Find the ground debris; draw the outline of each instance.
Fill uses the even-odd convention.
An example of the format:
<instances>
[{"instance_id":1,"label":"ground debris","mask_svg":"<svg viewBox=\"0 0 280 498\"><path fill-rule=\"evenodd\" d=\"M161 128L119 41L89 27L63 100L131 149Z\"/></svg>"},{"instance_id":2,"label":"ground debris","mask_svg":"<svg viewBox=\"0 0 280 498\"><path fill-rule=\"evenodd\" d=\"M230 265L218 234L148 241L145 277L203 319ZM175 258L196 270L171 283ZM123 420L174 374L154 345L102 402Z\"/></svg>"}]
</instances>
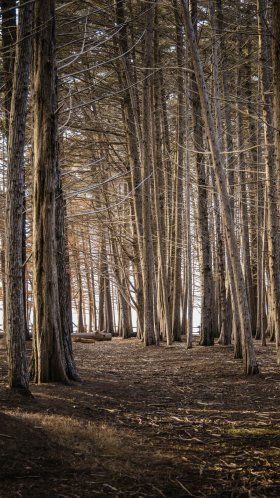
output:
<instances>
[{"instance_id":1,"label":"ground debris","mask_svg":"<svg viewBox=\"0 0 280 498\"><path fill-rule=\"evenodd\" d=\"M146 348L136 339L125 341L115 338L107 342L97 342L93 345L74 343L75 353L83 383L70 386L55 384L31 387L33 398L19 396L8 391L5 386L7 369L5 351L0 351L1 371L3 375L0 385L1 412L0 457L0 498L30 497L51 498L91 498L92 496L122 498L195 497L231 498L238 497L280 497L280 449L278 445L280 430L279 368L274 363L273 345L269 344L266 348L257 343L256 350L261 360L262 375L248 379L244 377L241 363L232 359L233 347L216 346L207 350L195 344L193 350L187 350L185 343L175 344L173 348Z\"/></svg>"}]
</instances>

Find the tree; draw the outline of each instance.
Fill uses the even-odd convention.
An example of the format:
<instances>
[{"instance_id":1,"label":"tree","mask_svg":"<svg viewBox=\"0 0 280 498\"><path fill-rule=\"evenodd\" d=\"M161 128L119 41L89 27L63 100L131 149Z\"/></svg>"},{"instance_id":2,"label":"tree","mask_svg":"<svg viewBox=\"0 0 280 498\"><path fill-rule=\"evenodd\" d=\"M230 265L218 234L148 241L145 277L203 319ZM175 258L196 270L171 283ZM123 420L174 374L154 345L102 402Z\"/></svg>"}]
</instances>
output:
<instances>
[{"instance_id":1,"label":"tree","mask_svg":"<svg viewBox=\"0 0 280 498\"><path fill-rule=\"evenodd\" d=\"M268 39L266 16L266 4L265 0L257 0L258 16L259 38L260 74L261 72L261 91L263 107L264 134L265 152L265 165L267 181L267 230L268 252L268 260L270 283L269 303L271 323L273 328L273 332L277 337L277 360L280 364L280 346L279 342L280 326L280 270L279 247L279 226L277 202L278 200L276 183L277 177L275 154L272 101L271 88L271 71L267 61L271 60ZM274 103L277 104L277 85L275 86L275 82L277 78L274 71ZM277 56L277 42L274 41L274 70L276 66L275 59ZM277 123L277 109L273 113ZM273 20L274 31L277 21ZM275 136L277 144L277 131ZM277 40L277 30L275 39Z\"/></svg>"},{"instance_id":2,"label":"tree","mask_svg":"<svg viewBox=\"0 0 280 498\"><path fill-rule=\"evenodd\" d=\"M145 345L150 345L156 343L155 322L155 304L156 300L154 295L156 289L155 285L154 262L154 250L152 236L151 186L151 167L153 159L152 154L152 121L151 117L152 99L152 77L154 38L155 1L152 0L152 5L146 12L146 29L143 60L144 68L142 124L142 179L143 183L142 188L143 235L143 242L141 259L142 259L143 284L144 296L144 328L143 333Z\"/></svg>"},{"instance_id":3,"label":"tree","mask_svg":"<svg viewBox=\"0 0 280 498\"><path fill-rule=\"evenodd\" d=\"M32 320L32 301L34 296L34 362L50 362L50 351L54 351L54 364L47 367L54 372L59 364L57 379L77 378L71 344L72 320L82 329L106 328L128 338L133 326L137 324L137 335L147 346L162 340L170 344L186 332L191 346L192 311L199 305L201 312L201 344L211 345L220 333L219 342L225 345L233 341L235 358L243 358L248 373L257 371L253 350L252 335L265 341L266 311L268 315L267 335L279 345L277 318L280 287L278 249L279 229L277 180L279 176L277 76L277 14L272 20L267 0L247 0L236 2L209 0L134 2L127 0L102 0L96 11L89 2L57 3L55 26L51 14L54 4L46 3L48 16L36 7L34 54L34 126L28 126L25 151L27 242L25 265L29 288L28 309ZM1 114L4 173L2 203L6 194L5 165L7 161L6 146L5 111L2 105ZM4 71L5 56L13 58L14 43L11 39L1 56L3 76L2 96L7 88L8 71ZM30 189L31 179L30 157L34 149L29 129L34 130L35 167L33 196ZM181 9L185 3L192 26L191 32ZM273 97L270 57L271 39L273 51ZM3 41L7 26L2 15ZM60 42L55 47L54 28ZM258 22L258 37L252 35ZM270 37L271 25L276 34ZM31 259L35 265L32 277ZM58 64L58 84L55 72ZM30 227L34 227L33 241Z\"/></svg>"},{"instance_id":4,"label":"tree","mask_svg":"<svg viewBox=\"0 0 280 498\"><path fill-rule=\"evenodd\" d=\"M12 94L15 54L15 49L17 33L16 28L16 0L3 0L1 3L2 25L2 46L3 52L2 59L3 71L4 75L3 98L4 115L3 120L3 130L5 139L8 143L9 126ZM6 328L6 287L5 264L5 228L1 229L1 266L2 288L3 314L3 328L5 334ZM3 169L3 196L5 199L5 172ZM3 219L3 226L5 223Z\"/></svg>"},{"instance_id":5,"label":"tree","mask_svg":"<svg viewBox=\"0 0 280 498\"><path fill-rule=\"evenodd\" d=\"M13 82L13 89L10 113L10 119L8 151L7 186L6 213L6 264L7 294L6 298L8 359L9 365L9 387L19 387L28 390L28 378L25 351L25 331L24 314L22 250L22 240L24 180L23 181L25 135L28 95L29 72L31 57L32 5L22 0L20 4L14 77Z\"/></svg>"},{"instance_id":6,"label":"tree","mask_svg":"<svg viewBox=\"0 0 280 498\"><path fill-rule=\"evenodd\" d=\"M214 310L212 269L211 254L211 250L208 221L207 184L207 179L206 170L203 152L204 148L204 142L201 104L199 96L198 83L193 74L192 83L192 109L193 131L193 136L196 153L195 158L197 175L198 191L198 203L197 224L199 237L200 251L200 265L201 287L201 332L200 345L210 346L214 344L213 315ZM191 13L194 33L197 37L197 0L191 0Z\"/></svg>"},{"instance_id":7,"label":"tree","mask_svg":"<svg viewBox=\"0 0 280 498\"><path fill-rule=\"evenodd\" d=\"M280 4L275 0L273 0L272 5L272 58L273 80L273 113L274 135L276 154L276 170L275 175L279 183L280 173ZM280 323L278 323L278 327L276 330L276 337L277 359L278 364L280 364ZM278 308L279 306L279 302L280 294L277 295L278 301ZM279 188L277 194L278 201L279 203ZM280 274L277 275L280 282L280 275ZM278 287L280 291L280 283ZM278 252L279 250L279 244L278 246Z\"/></svg>"},{"instance_id":8,"label":"tree","mask_svg":"<svg viewBox=\"0 0 280 498\"><path fill-rule=\"evenodd\" d=\"M33 282L34 304L34 328L32 378L37 383L56 381L68 381L68 372L63 339L62 328L65 324L61 316L61 305L59 283L59 272L57 254L58 249L62 250L63 244L58 244L56 229L60 229L60 235L63 236L61 223L57 223L57 208L56 195L59 184L58 175L57 95L57 81L55 69L55 0L46 0L43 10L41 2L37 0L35 4L34 17L34 66L33 75L34 97L34 161L33 184Z\"/></svg>"}]
</instances>

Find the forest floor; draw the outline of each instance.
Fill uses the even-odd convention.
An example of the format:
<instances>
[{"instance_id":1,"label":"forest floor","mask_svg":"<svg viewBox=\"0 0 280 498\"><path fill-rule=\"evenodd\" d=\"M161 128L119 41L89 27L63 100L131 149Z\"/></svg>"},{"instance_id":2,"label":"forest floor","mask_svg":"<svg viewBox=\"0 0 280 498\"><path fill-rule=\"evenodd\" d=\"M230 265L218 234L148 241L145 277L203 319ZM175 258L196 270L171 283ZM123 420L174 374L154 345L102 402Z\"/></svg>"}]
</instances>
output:
<instances>
[{"instance_id":1,"label":"forest floor","mask_svg":"<svg viewBox=\"0 0 280 498\"><path fill-rule=\"evenodd\" d=\"M189 351L183 342L168 348L164 346L146 348L136 339L125 340L115 339L111 342L88 344L73 344L82 383L69 386L52 384L31 387L34 398L10 392L6 386L6 355L3 345L0 354L0 498L63 498L126 497L130 498L179 497L280 497L280 368L276 366L276 357L273 344L263 348L258 342L256 348L261 374L250 378L244 377L241 361L233 360L233 348L218 346L207 348L196 345Z\"/></svg>"}]
</instances>

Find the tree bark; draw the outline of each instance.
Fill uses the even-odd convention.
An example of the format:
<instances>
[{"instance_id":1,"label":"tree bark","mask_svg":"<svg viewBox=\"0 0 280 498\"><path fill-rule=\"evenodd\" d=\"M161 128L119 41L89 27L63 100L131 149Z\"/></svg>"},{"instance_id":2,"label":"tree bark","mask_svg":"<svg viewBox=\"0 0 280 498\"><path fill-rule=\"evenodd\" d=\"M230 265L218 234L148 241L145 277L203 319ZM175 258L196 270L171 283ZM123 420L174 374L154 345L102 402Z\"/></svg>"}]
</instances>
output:
<instances>
[{"instance_id":1,"label":"tree bark","mask_svg":"<svg viewBox=\"0 0 280 498\"><path fill-rule=\"evenodd\" d=\"M273 0L272 5L272 59L273 81L273 115L274 135L276 155L276 174L279 185L280 171L280 6L279 1ZM277 359L278 365L280 362L280 320L276 329L276 337ZM278 294L278 310L280 306L279 302L280 298L280 294ZM279 188L278 190L278 203L279 201ZM279 287L278 286L280 292L280 283L278 283ZM280 280L280 275L278 275L278 279ZM279 250L279 244L278 246L278 252ZM279 232L279 225L278 230Z\"/></svg>"},{"instance_id":2,"label":"tree bark","mask_svg":"<svg viewBox=\"0 0 280 498\"><path fill-rule=\"evenodd\" d=\"M33 351L32 377L35 382L40 383L56 381L68 381L65 362L63 355L62 331L59 298L57 259L56 216L57 160L57 107L55 61L55 0L45 0L43 9L40 0L35 0L34 75L34 163L33 186L33 281L34 303L34 328Z\"/></svg>"},{"instance_id":3,"label":"tree bark","mask_svg":"<svg viewBox=\"0 0 280 498\"><path fill-rule=\"evenodd\" d=\"M8 152L7 188L6 211L6 260L7 294L6 299L8 360L9 370L8 379L10 387L18 387L28 390L28 376L25 349L25 315L24 304L22 254L23 254L22 241L24 180L24 154L29 78L29 73L31 58L32 6L21 0L19 15L19 21L12 100L11 105Z\"/></svg>"},{"instance_id":4,"label":"tree bark","mask_svg":"<svg viewBox=\"0 0 280 498\"><path fill-rule=\"evenodd\" d=\"M266 150L265 158L267 189L267 197L268 203L267 208L267 227L268 249L269 274L271 289L271 307L270 311L274 329L276 336L277 359L278 365L280 362L280 272L279 249L279 227L277 201L278 201L277 190L277 177L275 155L272 102L271 89L271 73L268 64L270 58L270 54L268 44L268 39L266 15L266 4L265 0L257 0L259 35L260 61L261 75L261 84L263 108L265 148ZM277 57L276 45L274 41L273 59L274 61L274 70L276 66L275 57ZM273 20L274 32L275 32L278 19ZM278 135L277 122L275 137L278 141ZM275 87L275 80L279 77L274 75L273 82ZM274 118L278 111L274 111ZM276 99L275 104L278 104Z\"/></svg>"},{"instance_id":5,"label":"tree bark","mask_svg":"<svg viewBox=\"0 0 280 498\"><path fill-rule=\"evenodd\" d=\"M17 32L16 25L16 0L2 0L1 4L2 26L2 52L3 50L2 60L4 76L3 94L4 116L4 134L8 142L10 116L13 85L14 68L16 45ZM6 305L6 277L5 268L6 264L5 243L6 239L5 230L5 220L3 230L1 230L1 262L2 270L1 274L2 284L3 321L3 332L6 333L7 326ZM3 170L3 194L5 198L5 173Z\"/></svg>"}]
</instances>

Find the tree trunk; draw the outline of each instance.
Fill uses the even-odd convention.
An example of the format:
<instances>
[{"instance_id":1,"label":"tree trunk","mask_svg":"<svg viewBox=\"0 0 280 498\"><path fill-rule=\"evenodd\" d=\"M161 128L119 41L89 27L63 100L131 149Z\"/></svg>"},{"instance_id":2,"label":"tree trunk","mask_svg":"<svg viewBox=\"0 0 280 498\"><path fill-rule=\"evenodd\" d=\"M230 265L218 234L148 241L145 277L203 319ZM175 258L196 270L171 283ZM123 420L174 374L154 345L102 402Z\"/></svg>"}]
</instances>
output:
<instances>
[{"instance_id":1,"label":"tree trunk","mask_svg":"<svg viewBox=\"0 0 280 498\"><path fill-rule=\"evenodd\" d=\"M208 221L208 211L207 188L206 171L203 152L204 150L203 127L201 112L201 105L198 90L198 83L193 76L192 81L192 111L194 144L197 151L195 160L196 164L198 188L198 224L200 251L200 270L201 292L201 311L200 344L206 346L214 345L214 335L212 313L214 312L213 307L213 296L211 250ZM197 12L197 0L191 0L192 16L192 29L196 38Z\"/></svg>"},{"instance_id":2,"label":"tree trunk","mask_svg":"<svg viewBox=\"0 0 280 498\"><path fill-rule=\"evenodd\" d=\"M3 60L4 82L4 99L5 121L5 127L6 135L8 135L9 130L10 114L12 97L13 83L14 69L16 46L17 31L16 26L16 0L2 0L1 4L2 16L2 38Z\"/></svg>"},{"instance_id":3,"label":"tree trunk","mask_svg":"<svg viewBox=\"0 0 280 498\"><path fill-rule=\"evenodd\" d=\"M227 172L227 182L232 216L234 221L235 213L234 207L235 175L235 164L233 150L233 119L230 101L229 83L229 79L227 67L227 60L228 56L227 51L228 48L223 41L224 39L224 20L222 4L222 0L216 0L217 8L217 25L219 40L221 67L221 78L223 97L225 104L224 116L225 124L225 141L228 154L226 157ZM230 257L227 262L228 266L227 272L228 292L227 290L225 327L221 329L220 340L221 344L230 344L232 332L235 338L235 357L239 358L239 352L241 348L239 342L240 332L240 324L237 301L236 290L234 286L233 271L231 267Z\"/></svg>"},{"instance_id":4,"label":"tree trunk","mask_svg":"<svg viewBox=\"0 0 280 498\"><path fill-rule=\"evenodd\" d=\"M155 111L153 115L153 123L155 136L154 139L155 159L153 162L153 182L154 192L155 216L157 239L158 265L158 298L161 303L162 300L161 312L162 324L161 331L163 336L166 337L167 345L171 345L173 339L172 335L170 309L168 297L168 286L166 266L165 255L165 243L164 238L165 230L163 213L161 209L161 203L163 184L163 178L162 171L163 167L162 158L162 138L160 112L160 86L159 75L157 72L154 77L154 101ZM156 21L155 37L155 63L159 65L158 27ZM157 9L156 11L156 19L157 21Z\"/></svg>"},{"instance_id":5,"label":"tree trunk","mask_svg":"<svg viewBox=\"0 0 280 498\"><path fill-rule=\"evenodd\" d=\"M280 171L280 6L279 1L273 0L272 5L272 57L273 79L273 118L276 159L277 162L276 167L276 174L278 182L278 204L280 191L279 187ZM280 364L280 320L275 332L276 338L277 360L278 364ZM279 302L280 296L278 293L278 310L280 306ZM280 279L280 275L278 273L278 280ZM280 291L280 284L278 281L279 289ZM278 272L279 270L279 262L278 264ZM278 234L279 232L279 225L278 228ZM279 244L278 246L278 252L279 250Z\"/></svg>"},{"instance_id":6,"label":"tree trunk","mask_svg":"<svg viewBox=\"0 0 280 498\"><path fill-rule=\"evenodd\" d=\"M142 184L141 171L140 148L139 143L141 139L141 134L139 118L138 101L136 94L136 79L132 68L128 42L127 25L125 21L125 12L123 0L118 0L115 4L117 24L122 25L119 36L119 47L122 54L123 72L123 80L122 84L124 88L123 106L128 145L130 171L131 179L129 182L130 190L133 191L133 197L131 202L135 223L133 223L134 239L134 253L135 281L138 319L137 322L138 336L143 338L144 324L144 303L143 278L141 265L141 261L143 249L143 223L142 200Z\"/></svg>"},{"instance_id":7,"label":"tree trunk","mask_svg":"<svg viewBox=\"0 0 280 498\"><path fill-rule=\"evenodd\" d=\"M4 133L8 144L9 126L11 105L13 86L14 66L17 34L16 23L16 0L2 0L1 4L2 24L2 60L4 76L3 96L4 114ZM5 219L3 225L3 230L1 230L1 262L2 270L1 274L2 284L3 321L3 332L6 333L7 326L6 307L6 286L5 261L6 257L5 252L5 243L6 239L5 228ZM5 173L3 169L3 192L5 192Z\"/></svg>"},{"instance_id":8,"label":"tree trunk","mask_svg":"<svg viewBox=\"0 0 280 498\"><path fill-rule=\"evenodd\" d=\"M62 330L61 328L63 350L63 354L66 372L68 379L79 381L80 378L77 372L73 354L71 336L73 332L72 307L71 290L69 262L69 257L66 232L65 227L65 204L60 175L59 163L57 160L57 164L56 207L56 226L57 262L56 260L58 278L59 300L59 307Z\"/></svg>"},{"instance_id":9,"label":"tree trunk","mask_svg":"<svg viewBox=\"0 0 280 498\"><path fill-rule=\"evenodd\" d=\"M21 0L19 15L19 21L13 90L11 106L8 151L7 191L6 208L6 260L7 294L6 298L8 362L9 368L8 380L10 387L19 387L28 390L28 377L25 350L25 321L24 298L22 272L23 274L22 259L23 250L22 244L24 173L24 156L25 136L29 79L29 73L31 58L32 6Z\"/></svg>"},{"instance_id":10,"label":"tree trunk","mask_svg":"<svg viewBox=\"0 0 280 498\"><path fill-rule=\"evenodd\" d=\"M221 226L220 211L219 201L215 186L215 177L212 167L211 169L211 176L214 189L213 195L214 211L216 234L216 253L217 281L217 294L216 299L217 303L219 340L219 343L226 344L230 344L230 335L226 330L228 325L226 322L226 286L225 282L226 278L225 263L225 244ZM209 7L211 19L212 35L213 79L213 83L215 103L215 117L217 133L219 137L221 149L224 149L224 140L221 106L221 87L219 79L219 60L221 57L221 47L218 41L217 32L217 15L213 2L209 0Z\"/></svg>"},{"instance_id":11,"label":"tree trunk","mask_svg":"<svg viewBox=\"0 0 280 498\"><path fill-rule=\"evenodd\" d=\"M174 8L176 27L176 44L178 71L177 82L177 90L178 94L177 99L177 135L176 139L177 145L175 174L174 185L175 185L173 201L174 205L174 229L175 233L174 248L175 256L174 260L173 287L172 327L174 340L181 340L182 329L181 324L181 308L182 286L182 235L183 191L184 163L185 126L185 114L184 95L185 87L184 83L183 56L184 45L183 34L183 28L178 11L177 0L174 0Z\"/></svg>"},{"instance_id":12,"label":"tree trunk","mask_svg":"<svg viewBox=\"0 0 280 498\"><path fill-rule=\"evenodd\" d=\"M34 303L34 331L32 377L34 381L38 383L58 381L68 381L63 350L61 327L62 329L59 301L57 258L56 220L56 205L55 196L57 185L57 107L55 61L55 0L45 0L43 9L40 0L35 0L34 76L34 162L33 185L33 281Z\"/></svg>"},{"instance_id":13,"label":"tree trunk","mask_svg":"<svg viewBox=\"0 0 280 498\"><path fill-rule=\"evenodd\" d=\"M267 218L268 253L269 269L269 273L271 289L271 307L270 311L277 340L277 362L280 363L280 274L279 249L279 227L277 203L278 199L276 178L277 178L275 159L274 134L272 107L271 84L271 74L267 64L270 59L269 55L266 13L266 4L265 0L257 0L259 31L260 63L261 71L261 82L263 109L264 125L264 133L266 150L265 161L266 166L267 194L268 203ZM277 57L276 44L274 41L273 61L274 59L274 70L276 66L275 59ZM279 19L273 20L274 32L279 21ZM276 127L276 138L278 141L278 131L277 127L279 123L275 123ZM274 90L278 76L274 76ZM274 117L278 114L278 109L274 113ZM277 99L274 104L277 104Z\"/></svg>"},{"instance_id":14,"label":"tree trunk","mask_svg":"<svg viewBox=\"0 0 280 498\"><path fill-rule=\"evenodd\" d=\"M149 6L146 13L146 29L143 61L144 67L143 98L143 115L142 119L143 127L143 134L142 153L143 157L142 170L142 198L143 232L142 263L144 303L144 332L143 330L144 343L146 346L151 345L156 343L156 339L154 319L154 298L155 286L154 263L154 250L152 236L152 221L151 198L151 179L153 155L152 154L152 130L151 125L152 121L151 117L152 97L152 76L153 56L153 45L155 6L155 1L152 0L152 6Z\"/></svg>"}]
</instances>

